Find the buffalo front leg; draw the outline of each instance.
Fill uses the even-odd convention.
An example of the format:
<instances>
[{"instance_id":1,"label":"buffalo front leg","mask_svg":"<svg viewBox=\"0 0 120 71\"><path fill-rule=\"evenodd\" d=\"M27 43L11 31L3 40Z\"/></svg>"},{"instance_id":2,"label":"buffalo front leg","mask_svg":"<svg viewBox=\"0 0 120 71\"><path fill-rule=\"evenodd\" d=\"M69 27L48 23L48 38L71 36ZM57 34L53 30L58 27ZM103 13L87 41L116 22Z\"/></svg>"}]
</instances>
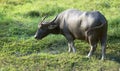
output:
<instances>
[{"instance_id":1,"label":"buffalo front leg","mask_svg":"<svg viewBox=\"0 0 120 71\"><path fill-rule=\"evenodd\" d=\"M68 52L74 51L73 52L74 54L76 51L75 47L74 46L74 42L68 42L68 46L69 48Z\"/></svg>"},{"instance_id":2,"label":"buffalo front leg","mask_svg":"<svg viewBox=\"0 0 120 71\"><path fill-rule=\"evenodd\" d=\"M67 29L63 29L65 30L64 33L66 34L64 34L66 38L68 41L68 48L69 46L68 52L69 52L73 51L75 54L76 50L74 46L74 40L72 36L68 30Z\"/></svg>"}]
</instances>

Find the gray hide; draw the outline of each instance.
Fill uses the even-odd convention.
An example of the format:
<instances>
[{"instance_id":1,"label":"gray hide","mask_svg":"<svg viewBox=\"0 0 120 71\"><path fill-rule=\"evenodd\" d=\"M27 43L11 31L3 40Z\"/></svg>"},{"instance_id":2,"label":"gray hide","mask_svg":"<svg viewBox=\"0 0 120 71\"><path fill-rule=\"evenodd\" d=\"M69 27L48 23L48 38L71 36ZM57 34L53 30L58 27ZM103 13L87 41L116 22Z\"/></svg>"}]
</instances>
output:
<instances>
[{"instance_id":1,"label":"gray hide","mask_svg":"<svg viewBox=\"0 0 120 71\"><path fill-rule=\"evenodd\" d=\"M75 52L76 50L74 46L74 40L76 39L85 40L89 43L90 47L91 47L90 52L89 52L87 57L90 57L96 49L98 41L100 41L102 50L102 59L101 57L102 61L105 57L106 42L107 38L107 21L103 15L98 11L83 12L75 9L68 9L57 15L55 19L50 22L42 22L38 25L39 27L37 32L36 33L35 38L37 39L41 39L51 33L56 34L61 34L65 36L68 41L68 44L69 50L67 51L71 52L71 51Z\"/></svg>"}]
</instances>

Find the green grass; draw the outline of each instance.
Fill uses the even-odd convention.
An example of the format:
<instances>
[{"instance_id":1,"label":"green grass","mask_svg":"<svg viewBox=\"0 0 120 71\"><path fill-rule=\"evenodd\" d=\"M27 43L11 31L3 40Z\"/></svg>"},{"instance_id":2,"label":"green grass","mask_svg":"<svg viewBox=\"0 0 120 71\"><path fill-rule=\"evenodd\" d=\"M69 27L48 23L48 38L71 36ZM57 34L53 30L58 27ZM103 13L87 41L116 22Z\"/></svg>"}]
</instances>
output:
<instances>
[{"instance_id":1,"label":"green grass","mask_svg":"<svg viewBox=\"0 0 120 71\"><path fill-rule=\"evenodd\" d=\"M100 71L98 70L103 71L118 71L119 65L119 63L112 61L107 60L103 62L103 61L98 60L95 58L87 59L83 56L80 55L76 53L77 54L70 54L66 53L58 54L52 55L54 54L41 53L39 54L32 54L28 56L17 57L15 56L11 56L0 58L1 62L0 60L1 65L0 65L2 68L0 69L6 71L10 70L17 71L22 71L20 70L25 71L50 71L48 70L53 71L70 71L75 70L86 71L90 70L88 71ZM115 65L117 66L112 66Z\"/></svg>"},{"instance_id":2,"label":"green grass","mask_svg":"<svg viewBox=\"0 0 120 71\"><path fill-rule=\"evenodd\" d=\"M120 27L120 13L119 15L120 9L120 2L117 0L111 0L113 1L107 0L86 0L82 1L78 0L43 0L0 0L0 71L119 71L120 69ZM37 26L44 16L48 15L47 21L49 21L53 19L56 15L65 10L71 8L75 8L80 10L85 11L97 10L104 14L108 21L108 30L107 51L107 57L105 61L101 61L100 59L101 53L101 48L99 44L97 50L95 53L90 59L85 58L85 57L89 51L90 47L89 46L86 42L77 40L76 39L75 44L77 51L77 53L68 53L67 42L67 40L61 35L50 35L43 39L39 41L35 40L33 37L37 29Z\"/></svg>"}]
</instances>

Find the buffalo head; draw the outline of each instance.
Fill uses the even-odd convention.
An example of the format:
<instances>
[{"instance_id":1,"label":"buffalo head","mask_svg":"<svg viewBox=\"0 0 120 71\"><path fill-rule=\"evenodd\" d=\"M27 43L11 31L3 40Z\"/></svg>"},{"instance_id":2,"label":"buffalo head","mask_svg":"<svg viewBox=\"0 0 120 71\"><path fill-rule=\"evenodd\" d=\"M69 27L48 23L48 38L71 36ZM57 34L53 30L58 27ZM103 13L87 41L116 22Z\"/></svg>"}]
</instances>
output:
<instances>
[{"instance_id":1,"label":"buffalo head","mask_svg":"<svg viewBox=\"0 0 120 71\"><path fill-rule=\"evenodd\" d=\"M44 21L46 17L42 20L42 22L38 24L38 29L34 37L36 38L34 39L42 39L43 38L52 32L54 28L58 27L57 26L54 22L55 21L57 17L52 21L50 22L44 22Z\"/></svg>"}]
</instances>

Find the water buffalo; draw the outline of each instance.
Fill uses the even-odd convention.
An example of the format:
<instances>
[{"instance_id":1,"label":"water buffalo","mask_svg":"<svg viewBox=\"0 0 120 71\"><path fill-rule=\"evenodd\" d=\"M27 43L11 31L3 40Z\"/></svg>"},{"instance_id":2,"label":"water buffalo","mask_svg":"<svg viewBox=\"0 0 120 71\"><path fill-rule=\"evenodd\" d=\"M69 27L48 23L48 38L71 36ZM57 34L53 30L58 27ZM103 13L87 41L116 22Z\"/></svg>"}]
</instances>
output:
<instances>
[{"instance_id":1,"label":"water buffalo","mask_svg":"<svg viewBox=\"0 0 120 71\"><path fill-rule=\"evenodd\" d=\"M86 40L89 44L91 48L89 52L87 57L90 57L96 49L97 45L97 44L100 40L102 51L102 55L101 59L103 60L105 57L106 44L107 36L107 21L105 17L98 11L93 11L85 12L74 9L70 9L66 10L56 16L52 21L48 22L42 22L46 19L44 18L41 23L39 23L38 28L38 29L35 35L35 39L41 39L51 33L54 34L61 34L65 36L65 38L68 40L68 44L69 50L67 51L71 52L71 49L74 53L76 50L74 47L74 41L75 39Z\"/></svg>"}]
</instances>

